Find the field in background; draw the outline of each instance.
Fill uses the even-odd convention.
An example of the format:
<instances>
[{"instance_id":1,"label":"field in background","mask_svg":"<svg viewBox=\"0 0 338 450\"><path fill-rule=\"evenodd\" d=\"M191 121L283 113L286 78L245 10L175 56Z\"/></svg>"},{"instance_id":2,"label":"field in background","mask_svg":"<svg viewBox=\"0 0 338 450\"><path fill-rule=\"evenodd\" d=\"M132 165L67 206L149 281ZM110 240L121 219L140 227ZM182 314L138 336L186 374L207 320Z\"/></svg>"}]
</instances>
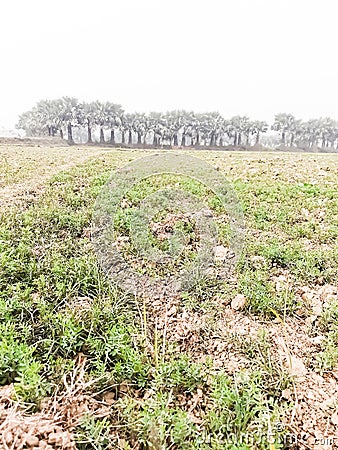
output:
<instances>
[{"instance_id":1,"label":"field in background","mask_svg":"<svg viewBox=\"0 0 338 450\"><path fill-rule=\"evenodd\" d=\"M167 449L263 449L282 448L281 442L307 436L293 448L333 448L338 439L335 429L338 423L338 325L338 297L337 286L338 264L338 173L337 156L328 154L215 152L197 151L189 153L207 161L224 173L239 197L246 218L246 246L236 273L226 280L213 276L175 298L134 298L113 287L99 268L91 243L91 216L97 195L113 170L136 158L155 153L151 150L124 150L93 147L26 147L3 145L0 149L0 384L0 425L4 448L37 447L41 441L53 447L76 448ZM127 211L121 212L121 236L128 233ZM142 190L129 198L131 208ZM267 440L275 437L274 448ZM221 246L227 244L226 231Z\"/></svg>"}]
</instances>

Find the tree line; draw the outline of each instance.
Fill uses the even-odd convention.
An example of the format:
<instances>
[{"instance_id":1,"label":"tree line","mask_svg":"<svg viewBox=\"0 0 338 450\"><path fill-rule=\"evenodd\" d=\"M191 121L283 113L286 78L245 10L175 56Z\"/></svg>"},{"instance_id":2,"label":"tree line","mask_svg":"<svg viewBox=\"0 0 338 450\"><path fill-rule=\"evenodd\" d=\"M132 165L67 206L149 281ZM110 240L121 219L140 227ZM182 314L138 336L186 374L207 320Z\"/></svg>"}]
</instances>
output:
<instances>
[{"instance_id":1,"label":"tree line","mask_svg":"<svg viewBox=\"0 0 338 450\"><path fill-rule=\"evenodd\" d=\"M276 115L274 123L270 127L265 121L251 120L246 116L235 116L229 119L224 118L217 112L195 113L190 111L178 110L163 113L159 112L141 113L126 113L121 105L110 102L82 102L75 98L68 97L53 100L41 100L30 110L22 114L19 118L17 128L24 130L28 136L59 136L63 139L66 133L69 144L74 144L73 129L86 130L88 143L93 143L97 132L100 144L108 142L113 145L117 144L126 145L183 146L201 146L222 147L227 145L240 146L260 145L260 137L270 129L279 133L281 145L290 147L313 148L317 147L337 149L338 145L338 122L330 118L323 118L304 121L297 119L291 114L281 113Z\"/></svg>"}]
</instances>

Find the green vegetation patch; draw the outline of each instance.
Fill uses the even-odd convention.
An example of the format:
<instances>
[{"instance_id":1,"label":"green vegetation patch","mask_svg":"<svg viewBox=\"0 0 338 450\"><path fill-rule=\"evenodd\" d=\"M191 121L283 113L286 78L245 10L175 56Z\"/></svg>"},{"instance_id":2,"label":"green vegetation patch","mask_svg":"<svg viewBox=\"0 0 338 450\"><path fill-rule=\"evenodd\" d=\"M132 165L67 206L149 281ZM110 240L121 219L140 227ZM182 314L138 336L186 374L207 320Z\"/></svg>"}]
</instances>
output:
<instances>
[{"instance_id":1,"label":"green vegetation patch","mask_svg":"<svg viewBox=\"0 0 338 450\"><path fill-rule=\"evenodd\" d=\"M226 367L215 369L212 359L196 364L189 355L177 353L174 345L168 345L164 354L155 342L156 338L152 325L145 323L140 301L113 286L99 267L90 240L91 219L96 197L119 161L119 153L115 152L52 177L44 194L28 208L5 210L1 216L0 236L0 384L14 383L17 398L35 410L44 398L62 388L62 378L73 370L79 355L86 357L85 380L95 380L95 393L115 388L116 394L111 416L101 420L86 416L77 430L78 448L107 448L109 441L119 438L123 440L126 449L140 442L141 448L224 449L265 449L271 428L283 416L284 406L280 400L282 391L291 381L272 356L267 336L233 342L238 352L248 359L248 369L233 375L226 374ZM335 238L337 233L338 197L336 189L329 183L294 184L268 178L258 181L247 175L248 180L236 169L230 178L245 212L247 230L245 251L236 269L237 285L204 281L181 295L180 306L203 313L217 314L213 300L220 294L227 305L238 292L247 298L246 311L264 319L292 316L301 305L294 295L297 285L334 282L338 274L338 250ZM130 203L127 208L121 208L116 219L118 233L129 234L128 208L136 207L145 196L162 186L178 186L203 199L210 208L220 214L224 213L213 193L199 183L174 176L166 176L160 179L146 180L130 190L126 199ZM325 372L337 364L337 305L332 305L323 318L321 325L325 338L324 350L319 356L319 365ZM175 226L191 239L195 239L193 225L179 220ZM228 245L229 232L226 221L219 224L220 244ZM274 277L282 274L290 281L276 291ZM220 161L226 171L230 161ZM194 254L187 253L184 257L192 259ZM154 236L154 245L160 245Z\"/></svg>"}]
</instances>

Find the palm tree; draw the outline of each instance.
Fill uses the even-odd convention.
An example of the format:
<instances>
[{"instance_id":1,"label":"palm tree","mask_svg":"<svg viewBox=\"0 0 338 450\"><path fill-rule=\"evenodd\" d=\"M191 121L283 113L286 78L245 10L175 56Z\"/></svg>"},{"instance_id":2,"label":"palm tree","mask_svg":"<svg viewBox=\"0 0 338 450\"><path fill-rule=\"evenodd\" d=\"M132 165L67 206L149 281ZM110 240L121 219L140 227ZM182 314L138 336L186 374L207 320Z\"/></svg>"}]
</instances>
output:
<instances>
[{"instance_id":1,"label":"palm tree","mask_svg":"<svg viewBox=\"0 0 338 450\"><path fill-rule=\"evenodd\" d=\"M277 131L281 133L281 140L283 145L286 145L286 134L292 130L294 126L295 118L292 114L282 113L280 113L275 116L275 121L271 128L272 130Z\"/></svg>"},{"instance_id":2,"label":"palm tree","mask_svg":"<svg viewBox=\"0 0 338 450\"><path fill-rule=\"evenodd\" d=\"M115 144L115 131L121 128L122 121L121 120L124 114L124 110L123 110L121 105L110 102L106 102L105 105L105 118L106 124L110 129L110 142L111 144Z\"/></svg>"},{"instance_id":3,"label":"palm tree","mask_svg":"<svg viewBox=\"0 0 338 450\"><path fill-rule=\"evenodd\" d=\"M204 127L204 135L208 135L209 141L209 145L212 146L216 146L217 141L221 133L222 123L223 119L222 118L218 112L211 112L205 114L202 123Z\"/></svg>"},{"instance_id":4,"label":"palm tree","mask_svg":"<svg viewBox=\"0 0 338 450\"><path fill-rule=\"evenodd\" d=\"M299 139L300 143L304 142L305 146L309 148L312 148L318 145L318 141L320 137L320 132L319 121L316 119L312 119L310 120L302 123L302 124L299 131L300 135Z\"/></svg>"},{"instance_id":5,"label":"palm tree","mask_svg":"<svg viewBox=\"0 0 338 450\"><path fill-rule=\"evenodd\" d=\"M262 133L266 133L268 129L268 124L264 121L255 121L251 123L251 131L253 135L256 135L255 144L255 145L259 145L260 141L260 137Z\"/></svg>"},{"instance_id":6,"label":"palm tree","mask_svg":"<svg viewBox=\"0 0 338 450\"><path fill-rule=\"evenodd\" d=\"M69 144L74 144L73 136L72 131L74 126L81 125L81 119L82 115L79 108L79 103L77 99L72 97L64 97L57 101L57 106L58 114L60 119L60 123L67 128L67 132L68 136L67 136Z\"/></svg>"},{"instance_id":7,"label":"palm tree","mask_svg":"<svg viewBox=\"0 0 338 450\"><path fill-rule=\"evenodd\" d=\"M249 146L251 145L251 137L254 133L255 134L254 122L249 120L248 120L245 125L245 127L243 131L246 136L246 145Z\"/></svg>"},{"instance_id":8,"label":"palm tree","mask_svg":"<svg viewBox=\"0 0 338 450\"><path fill-rule=\"evenodd\" d=\"M203 113L194 113L191 118L191 135L192 145L196 146L200 146L201 134L202 128L204 127L204 123L206 119L205 114Z\"/></svg>"},{"instance_id":9,"label":"palm tree","mask_svg":"<svg viewBox=\"0 0 338 450\"><path fill-rule=\"evenodd\" d=\"M60 117L60 112L58 108L59 100L40 100L32 110L28 111L20 116L17 127L24 129L28 134L35 135L43 135L54 136L58 131L62 129L62 125Z\"/></svg>"},{"instance_id":10,"label":"palm tree","mask_svg":"<svg viewBox=\"0 0 338 450\"><path fill-rule=\"evenodd\" d=\"M19 120L15 128L24 130L28 136L35 136L39 135L44 134L44 130L42 128L35 109L33 108L32 110L25 112L19 116Z\"/></svg>"},{"instance_id":11,"label":"palm tree","mask_svg":"<svg viewBox=\"0 0 338 450\"><path fill-rule=\"evenodd\" d=\"M81 109L83 113L83 121L87 128L87 132L88 138L87 143L92 143L93 142L92 137L92 133L96 123L95 123L97 111L97 104L96 102L92 102L88 103L83 102L81 105Z\"/></svg>"},{"instance_id":12,"label":"palm tree","mask_svg":"<svg viewBox=\"0 0 338 450\"><path fill-rule=\"evenodd\" d=\"M161 144L168 128L167 119L166 115L163 114L159 112L150 112L147 123L148 131L148 132L152 132L153 136L153 143L152 143L155 147Z\"/></svg>"},{"instance_id":13,"label":"palm tree","mask_svg":"<svg viewBox=\"0 0 338 450\"><path fill-rule=\"evenodd\" d=\"M146 115L143 113L136 113L129 115L130 121L130 126L131 124L130 130L137 134L137 144L140 145L144 142L144 137L146 134L147 130L147 126Z\"/></svg>"},{"instance_id":14,"label":"palm tree","mask_svg":"<svg viewBox=\"0 0 338 450\"><path fill-rule=\"evenodd\" d=\"M246 116L235 116L230 119L230 125L228 128L228 133L229 137L232 136L234 140L233 143L234 146L241 145L242 141L242 135L246 133L248 128L249 118Z\"/></svg>"},{"instance_id":15,"label":"palm tree","mask_svg":"<svg viewBox=\"0 0 338 450\"><path fill-rule=\"evenodd\" d=\"M246 144L250 146L255 135L255 144L259 144L261 134L266 133L268 128L267 123L263 121L251 121L245 116L235 116L226 121L218 112L196 113L180 110L176 110L163 113L153 112L149 114L139 113L125 114L121 106L111 102L101 102L79 103L76 98L68 97L54 100L41 100L30 110L20 115L17 127L25 130L28 135L41 135L54 136L59 132L62 138L66 128L69 143L73 143L73 127L85 127L87 131L89 144L94 140L92 136L94 128L99 126L101 143L105 143L105 130L110 128L110 143L115 144L115 131L120 130L122 138L122 145L126 140L126 135L128 131L128 142L131 146L133 142L133 135L137 134L137 144L146 144L148 134L153 133L153 146L165 144L187 146L185 145L223 146L227 136L235 146L242 144L243 136L246 136ZM271 129L279 132L281 136L281 141L284 145L312 147L317 146L324 148L336 148L338 144L338 123L330 118L313 119L306 122L297 119L291 114L281 113L276 115Z\"/></svg>"},{"instance_id":16,"label":"palm tree","mask_svg":"<svg viewBox=\"0 0 338 450\"><path fill-rule=\"evenodd\" d=\"M132 115L130 114L123 114L125 115L121 115L119 123L119 130L121 134L121 144L124 145L125 145L126 141L126 133L129 132L130 129L132 129Z\"/></svg>"},{"instance_id":17,"label":"palm tree","mask_svg":"<svg viewBox=\"0 0 338 450\"><path fill-rule=\"evenodd\" d=\"M107 126L108 124L109 126L109 116L107 104L106 102L95 101L92 106L94 114L94 124L99 127L100 135L100 143L105 143L105 135L104 131Z\"/></svg>"},{"instance_id":18,"label":"palm tree","mask_svg":"<svg viewBox=\"0 0 338 450\"><path fill-rule=\"evenodd\" d=\"M181 134L181 146L184 147L186 146L186 138L192 133L194 113L183 110L179 110L181 111L178 111L177 121L177 128L180 126L179 131Z\"/></svg>"},{"instance_id":19,"label":"palm tree","mask_svg":"<svg viewBox=\"0 0 338 450\"><path fill-rule=\"evenodd\" d=\"M333 145L334 147L334 142L336 138L337 124L335 121L330 118L326 117L327 118L320 118L318 122L319 134L320 134L321 142L321 147L324 148L328 148L330 143L332 147Z\"/></svg>"},{"instance_id":20,"label":"palm tree","mask_svg":"<svg viewBox=\"0 0 338 450\"><path fill-rule=\"evenodd\" d=\"M56 130L55 123L55 108L52 101L48 100L42 100L37 103L35 110L35 116L37 121L42 129L47 129L48 135L49 136L55 135Z\"/></svg>"},{"instance_id":21,"label":"palm tree","mask_svg":"<svg viewBox=\"0 0 338 450\"><path fill-rule=\"evenodd\" d=\"M300 120L293 120L295 121L291 122L289 129L290 139L290 146L292 147L299 142L299 137L302 136L303 132L303 122Z\"/></svg>"},{"instance_id":22,"label":"palm tree","mask_svg":"<svg viewBox=\"0 0 338 450\"><path fill-rule=\"evenodd\" d=\"M184 117L185 113L184 111L174 110L175 111L170 111L163 115L160 115L159 118L162 129L162 133L170 143L172 145L175 147L178 146L178 136L182 129L184 121Z\"/></svg>"}]
</instances>

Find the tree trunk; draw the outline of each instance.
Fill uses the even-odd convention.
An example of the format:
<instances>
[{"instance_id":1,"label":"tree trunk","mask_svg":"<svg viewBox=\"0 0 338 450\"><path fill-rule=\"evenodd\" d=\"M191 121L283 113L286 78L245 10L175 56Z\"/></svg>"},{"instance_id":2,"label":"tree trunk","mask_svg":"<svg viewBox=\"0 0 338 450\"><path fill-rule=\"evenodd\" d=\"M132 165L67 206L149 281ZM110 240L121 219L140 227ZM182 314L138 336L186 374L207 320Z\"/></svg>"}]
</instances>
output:
<instances>
[{"instance_id":1,"label":"tree trunk","mask_svg":"<svg viewBox=\"0 0 338 450\"><path fill-rule=\"evenodd\" d=\"M291 135L290 146L293 147L294 143L294 134L292 133Z\"/></svg>"},{"instance_id":2,"label":"tree trunk","mask_svg":"<svg viewBox=\"0 0 338 450\"><path fill-rule=\"evenodd\" d=\"M198 146L200 145L200 136L198 132L196 134L196 141L195 145Z\"/></svg>"},{"instance_id":3,"label":"tree trunk","mask_svg":"<svg viewBox=\"0 0 338 450\"><path fill-rule=\"evenodd\" d=\"M283 131L282 134L282 144L285 145L285 131Z\"/></svg>"},{"instance_id":4,"label":"tree trunk","mask_svg":"<svg viewBox=\"0 0 338 450\"><path fill-rule=\"evenodd\" d=\"M88 143L92 143L92 134L91 125L89 119L87 121L87 129L88 139Z\"/></svg>"},{"instance_id":5,"label":"tree trunk","mask_svg":"<svg viewBox=\"0 0 338 450\"><path fill-rule=\"evenodd\" d=\"M255 142L257 146L259 144L260 138L260 132L258 131L256 135L256 142Z\"/></svg>"},{"instance_id":6,"label":"tree trunk","mask_svg":"<svg viewBox=\"0 0 338 450\"><path fill-rule=\"evenodd\" d=\"M246 145L249 146L250 144L250 134L247 134Z\"/></svg>"},{"instance_id":7,"label":"tree trunk","mask_svg":"<svg viewBox=\"0 0 338 450\"><path fill-rule=\"evenodd\" d=\"M137 133L138 139L137 140L137 144L141 145L142 143L142 138L141 140L142 136L140 132Z\"/></svg>"},{"instance_id":8,"label":"tree trunk","mask_svg":"<svg viewBox=\"0 0 338 450\"><path fill-rule=\"evenodd\" d=\"M133 131L129 130L128 140L128 144L131 145L132 145L133 141L132 143L132 132Z\"/></svg>"},{"instance_id":9,"label":"tree trunk","mask_svg":"<svg viewBox=\"0 0 338 450\"><path fill-rule=\"evenodd\" d=\"M69 144L73 144L74 142L72 132L72 124L69 122L67 126L68 138L68 142Z\"/></svg>"},{"instance_id":10,"label":"tree trunk","mask_svg":"<svg viewBox=\"0 0 338 450\"><path fill-rule=\"evenodd\" d=\"M237 146L237 142L238 136L237 135L237 131L235 131L234 138L234 146Z\"/></svg>"},{"instance_id":11,"label":"tree trunk","mask_svg":"<svg viewBox=\"0 0 338 450\"><path fill-rule=\"evenodd\" d=\"M102 127L100 129L100 143L105 143L104 131Z\"/></svg>"},{"instance_id":12,"label":"tree trunk","mask_svg":"<svg viewBox=\"0 0 338 450\"><path fill-rule=\"evenodd\" d=\"M115 133L114 129L111 129L110 142L111 144L115 144Z\"/></svg>"},{"instance_id":13,"label":"tree trunk","mask_svg":"<svg viewBox=\"0 0 338 450\"><path fill-rule=\"evenodd\" d=\"M48 136L51 136L52 134L51 128L52 127L48 126Z\"/></svg>"},{"instance_id":14,"label":"tree trunk","mask_svg":"<svg viewBox=\"0 0 338 450\"><path fill-rule=\"evenodd\" d=\"M240 147L241 143L241 133L238 133L238 144Z\"/></svg>"},{"instance_id":15,"label":"tree trunk","mask_svg":"<svg viewBox=\"0 0 338 450\"><path fill-rule=\"evenodd\" d=\"M174 133L173 138L173 144L174 146L178 146L178 137L177 133Z\"/></svg>"},{"instance_id":16,"label":"tree trunk","mask_svg":"<svg viewBox=\"0 0 338 450\"><path fill-rule=\"evenodd\" d=\"M62 128L60 128L59 132L60 130L60 138L63 139L64 139L64 136Z\"/></svg>"},{"instance_id":17,"label":"tree trunk","mask_svg":"<svg viewBox=\"0 0 338 450\"><path fill-rule=\"evenodd\" d=\"M186 138L185 134L182 135L181 146L184 147L186 143Z\"/></svg>"},{"instance_id":18,"label":"tree trunk","mask_svg":"<svg viewBox=\"0 0 338 450\"><path fill-rule=\"evenodd\" d=\"M125 133L126 132L122 131L122 139L121 144L125 144Z\"/></svg>"},{"instance_id":19,"label":"tree trunk","mask_svg":"<svg viewBox=\"0 0 338 450\"><path fill-rule=\"evenodd\" d=\"M157 138L154 132L153 139L153 146L157 146Z\"/></svg>"}]
</instances>

